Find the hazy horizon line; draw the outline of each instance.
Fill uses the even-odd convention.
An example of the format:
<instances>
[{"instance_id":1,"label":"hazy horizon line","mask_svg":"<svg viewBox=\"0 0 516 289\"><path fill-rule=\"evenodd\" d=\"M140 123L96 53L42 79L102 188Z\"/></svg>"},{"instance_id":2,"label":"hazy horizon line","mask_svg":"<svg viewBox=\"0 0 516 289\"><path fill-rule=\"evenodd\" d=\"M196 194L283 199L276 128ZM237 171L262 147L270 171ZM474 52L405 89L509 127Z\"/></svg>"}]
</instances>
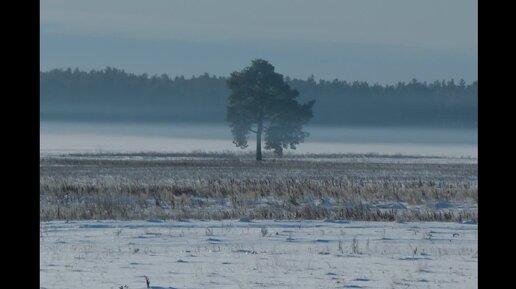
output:
<instances>
[{"instance_id":1,"label":"hazy horizon line","mask_svg":"<svg viewBox=\"0 0 516 289\"><path fill-rule=\"evenodd\" d=\"M97 69L84 70L76 66L74 67L69 66L67 67L57 67L49 69L45 71L40 68L40 73L48 73L54 70L63 70L65 71L69 69L73 71L77 70L88 73L95 72L104 71L109 68L119 70L130 75L134 75L138 77L141 77L145 75L149 78L158 77L165 75L172 80L178 77L182 77L186 80L190 80L194 78L202 76L207 74L209 77L218 78L227 78L231 75L221 75L211 74L206 71L203 73L197 74L193 74L189 77L183 74L173 76L167 73L155 73L153 74L145 72L140 73L136 72L132 72L125 69L107 65L103 68ZM324 81L330 82L335 80L343 82L351 83L356 82L364 82L372 85L376 85L385 86L392 85L400 83L409 83L415 79L417 82L430 84L439 81L452 81L454 82L464 80L464 78L446 78L430 80L426 80L418 79L414 77L407 81L399 80L397 82L381 84L378 82L370 82L366 80L360 80L356 79L352 80L348 80L339 78L330 79L318 78L313 74L305 78L291 77L291 76L275 71L278 73L282 74L284 78L288 78L291 80L308 80L313 79L317 82ZM478 79L474 79L470 83L466 82L466 85L470 85L478 81Z\"/></svg>"}]
</instances>

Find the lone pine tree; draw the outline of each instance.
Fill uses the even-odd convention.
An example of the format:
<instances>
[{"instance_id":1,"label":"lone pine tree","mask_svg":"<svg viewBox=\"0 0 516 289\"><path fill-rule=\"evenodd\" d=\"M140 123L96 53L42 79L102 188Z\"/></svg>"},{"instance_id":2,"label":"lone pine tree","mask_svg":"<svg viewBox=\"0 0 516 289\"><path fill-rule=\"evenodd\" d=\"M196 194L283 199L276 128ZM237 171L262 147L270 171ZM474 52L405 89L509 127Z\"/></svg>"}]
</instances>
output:
<instances>
[{"instance_id":1,"label":"lone pine tree","mask_svg":"<svg viewBox=\"0 0 516 289\"><path fill-rule=\"evenodd\" d=\"M313 115L312 108L316 100L301 104L295 99L300 95L297 90L291 88L284 80L282 75L274 71L274 66L262 59L252 60L252 65L245 68L241 72L234 71L226 82L231 91L227 108L226 120L230 126L233 137L233 142L237 147L244 148L248 146L248 136L251 132L256 134L256 160L262 160L262 134L265 134L265 149L272 149L276 155L281 156L286 148L296 149L296 145L304 141L309 134L302 131L302 127Z\"/></svg>"}]
</instances>

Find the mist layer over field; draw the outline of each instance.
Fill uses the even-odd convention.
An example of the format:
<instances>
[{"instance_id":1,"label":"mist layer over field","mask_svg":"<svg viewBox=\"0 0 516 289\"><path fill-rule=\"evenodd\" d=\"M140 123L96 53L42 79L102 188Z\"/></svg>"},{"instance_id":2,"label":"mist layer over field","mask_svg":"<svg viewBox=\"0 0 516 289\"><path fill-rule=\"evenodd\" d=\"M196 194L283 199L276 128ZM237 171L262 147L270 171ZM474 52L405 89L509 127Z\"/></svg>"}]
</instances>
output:
<instances>
[{"instance_id":1,"label":"mist layer over field","mask_svg":"<svg viewBox=\"0 0 516 289\"><path fill-rule=\"evenodd\" d=\"M239 152L243 150L232 145L232 138L229 128L226 124L137 123L124 122L120 123L65 122L41 121L40 148L42 154L56 153L99 152L142 152L146 151L163 152L183 152L200 151L217 152L226 151ZM365 154L370 153L433 156L464 157L477 157L477 129L408 128L398 127L360 127L320 126L308 125L305 130L311 134L297 149L290 151L296 153L335 153L344 154L348 153ZM254 139L250 138L249 147L243 151L248 152L254 150Z\"/></svg>"}]
</instances>

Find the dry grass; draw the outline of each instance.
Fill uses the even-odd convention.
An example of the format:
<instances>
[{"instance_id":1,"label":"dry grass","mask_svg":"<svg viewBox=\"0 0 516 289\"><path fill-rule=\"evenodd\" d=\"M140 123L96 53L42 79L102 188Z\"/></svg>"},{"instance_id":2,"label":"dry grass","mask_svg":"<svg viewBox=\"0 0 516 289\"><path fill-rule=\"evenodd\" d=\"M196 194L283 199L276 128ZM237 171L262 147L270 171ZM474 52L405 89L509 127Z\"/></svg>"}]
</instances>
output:
<instances>
[{"instance_id":1,"label":"dry grass","mask_svg":"<svg viewBox=\"0 0 516 289\"><path fill-rule=\"evenodd\" d=\"M469 162L426 161L421 159L371 156L324 157L318 156L306 156L283 159L271 159L258 163L248 155L205 154L201 156L188 154L160 155L74 155L41 158L40 174L41 218L45 220L54 219L129 219L152 218L185 218L222 219L246 216L263 219L322 219L326 218L368 220L424 220L455 221L465 219L476 219L476 210L404 210L374 207L370 205L397 202L412 205L427 205L439 202L476 204L478 197L477 164Z\"/></svg>"}]
</instances>

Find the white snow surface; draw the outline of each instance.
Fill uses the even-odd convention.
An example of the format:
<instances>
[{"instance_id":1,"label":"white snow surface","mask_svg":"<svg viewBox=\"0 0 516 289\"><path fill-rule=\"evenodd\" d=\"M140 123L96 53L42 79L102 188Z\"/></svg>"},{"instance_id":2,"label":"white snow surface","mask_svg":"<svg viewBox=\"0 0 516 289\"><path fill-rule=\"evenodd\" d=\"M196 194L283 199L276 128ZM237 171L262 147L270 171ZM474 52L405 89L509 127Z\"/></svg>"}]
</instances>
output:
<instances>
[{"instance_id":1,"label":"white snow surface","mask_svg":"<svg viewBox=\"0 0 516 289\"><path fill-rule=\"evenodd\" d=\"M409 288L478 288L478 224L440 223L434 222L416 223L332 221L261 221L242 218L238 220L214 221L162 221L158 220L138 221L53 221L40 223L40 288L113 288L146 289L145 276L149 278L151 288Z\"/></svg>"}]
</instances>

